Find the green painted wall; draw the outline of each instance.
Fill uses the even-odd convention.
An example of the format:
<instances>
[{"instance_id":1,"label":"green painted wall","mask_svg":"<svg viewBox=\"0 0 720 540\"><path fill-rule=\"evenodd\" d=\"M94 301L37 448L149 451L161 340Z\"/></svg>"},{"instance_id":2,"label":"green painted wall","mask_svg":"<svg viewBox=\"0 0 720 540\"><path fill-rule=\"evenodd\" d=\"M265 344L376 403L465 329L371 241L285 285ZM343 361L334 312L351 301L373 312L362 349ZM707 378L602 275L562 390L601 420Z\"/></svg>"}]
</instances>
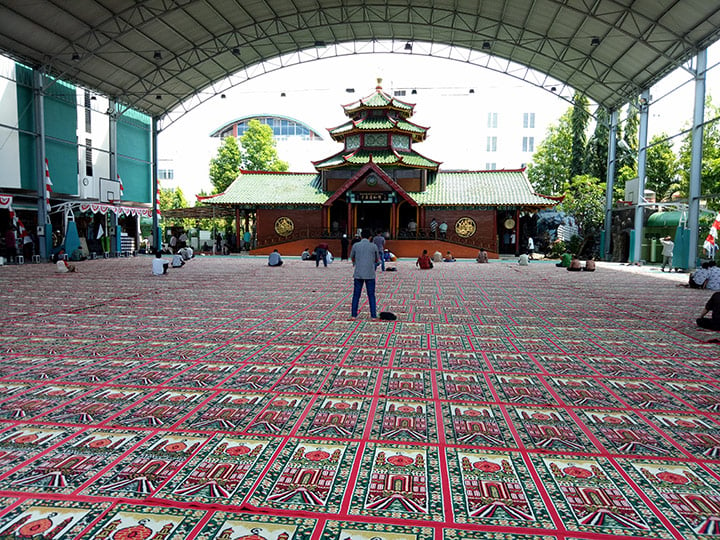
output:
<instances>
[{"instance_id":1,"label":"green painted wall","mask_svg":"<svg viewBox=\"0 0 720 540\"><path fill-rule=\"evenodd\" d=\"M151 180L152 176L151 159L151 117L135 111L126 111L117 121L118 172L123 182L124 189L123 200L147 203L151 203Z\"/></svg>"},{"instance_id":2,"label":"green painted wall","mask_svg":"<svg viewBox=\"0 0 720 540\"><path fill-rule=\"evenodd\" d=\"M47 87L44 104L45 129L46 137L46 154L49 164L50 177L53 183L53 193L77 194L78 190L77 180L78 176L77 114L77 99L75 87L61 81L45 78L44 83Z\"/></svg>"},{"instance_id":3,"label":"green painted wall","mask_svg":"<svg viewBox=\"0 0 720 540\"><path fill-rule=\"evenodd\" d=\"M32 133L35 129L35 119L33 103L32 78L32 70L16 63L16 82L19 137L21 188L31 190L37 190L39 173L36 169L36 138Z\"/></svg>"}]
</instances>

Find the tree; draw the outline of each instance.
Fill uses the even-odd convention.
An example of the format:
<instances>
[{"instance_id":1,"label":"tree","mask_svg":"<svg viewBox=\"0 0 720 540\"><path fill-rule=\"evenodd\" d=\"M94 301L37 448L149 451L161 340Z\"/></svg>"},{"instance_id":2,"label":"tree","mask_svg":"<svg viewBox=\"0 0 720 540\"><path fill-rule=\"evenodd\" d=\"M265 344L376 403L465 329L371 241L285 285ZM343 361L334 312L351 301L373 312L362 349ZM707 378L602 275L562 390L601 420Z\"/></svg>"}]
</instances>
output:
<instances>
[{"instance_id":1,"label":"tree","mask_svg":"<svg viewBox=\"0 0 720 540\"><path fill-rule=\"evenodd\" d=\"M596 123L594 132L587 143L585 158L585 170L588 174L604 181L607 177L608 144L610 129L610 115L605 107L599 106L596 112Z\"/></svg>"},{"instance_id":2,"label":"tree","mask_svg":"<svg viewBox=\"0 0 720 540\"><path fill-rule=\"evenodd\" d=\"M251 170L273 171L280 172L288 170L288 163L279 159L275 145L272 128L266 124L262 123L254 119L248 122L248 129L241 137L240 142L242 147L240 152L242 169Z\"/></svg>"},{"instance_id":3,"label":"tree","mask_svg":"<svg viewBox=\"0 0 720 540\"><path fill-rule=\"evenodd\" d=\"M184 196L182 189L178 187L179 188L168 188L166 189L160 188L159 193L159 199L158 203L160 207L161 212L166 210L182 208L186 208L188 205L187 201Z\"/></svg>"},{"instance_id":4,"label":"tree","mask_svg":"<svg viewBox=\"0 0 720 540\"><path fill-rule=\"evenodd\" d=\"M673 192L677 191L679 187L678 180L678 174L679 170L678 161L673 150L672 144L668 138L667 134L664 133L653 136L651 140L647 152L646 174L647 178L645 188L654 191L658 200L662 201L670 199Z\"/></svg>"},{"instance_id":5,"label":"tree","mask_svg":"<svg viewBox=\"0 0 720 540\"><path fill-rule=\"evenodd\" d=\"M572 109L568 109L559 120L557 125L550 125L546 137L538 147L528 167L528 178L538 192L545 194L552 195L561 193L565 185L570 180L572 139L571 118Z\"/></svg>"},{"instance_id":6,"label":"tree","mask_svg":"<svg viewBox=\"0 0 720 540\"><path fill-rule=\"evenodd\" d=\"M240 150L238 146L237 139L232 136L224 138L222 145L218 149L217 156L210 161L210 179L213 186L213 194L224 192L231 183L238 177L240 168L241 160Z\"/></svg>"},{"instance_id":7,"label":"tree","mask_svg":"<svg viewBox=\"0 0 720 540\"><path fill-rule=\"evenodd\" d=\"M586 133L590 116L588 109L589 105L589 99L584 95L576 92L573 98L573 105L571 118L572 134L570 177L574 177L584 173L584 169L586 145L587 138Z\"/></svg>"},{"instance_id":8,"label":"tree","mask_svg":"<svg viewBox=\"0 0 720 540\"><path fill-rule=\"evenodd\" d=\"M708 206L715 209L720 205L720 201L717 197L720 193L720 123L716 120L705 125L703 131L703 151L701 171L701 196L713 196L708 198ZM692 135L689 131L683 139L679 154L680 178L681 176L680 191L683 195L687 196L689 192L689 187L692 144ZM714 119L720 115L720 108L713 105L712 98L708 96L705 103L705 118Z\"/></svg>"},{"instance_id":9,"label":"tree","mask_svg":"<svg viewBox=\"0 0 720 540\"><path fill-rule=\"evenodd\" d=\"M618 164L617 171L625 165L637 171L637 157L639 145L639 115L636 107L631 104L628 105L624 128L618 136L619 139L616 154Z\"/></svg>"},{"instance_id":10,"label":"tree","mask_svg":"<svg viewBox=\"0 0 720 540\"><path fill-rule=\"evenodd\" d=\"M565 186L565 197L561 205L561 209L574 217L583 235L583 243L580 247L577 254L581 254L587 245L591 245L604 225L605 211L604 213L606 183L589 175L579 175L572 178Z\"/></svg>"}]
</instances>

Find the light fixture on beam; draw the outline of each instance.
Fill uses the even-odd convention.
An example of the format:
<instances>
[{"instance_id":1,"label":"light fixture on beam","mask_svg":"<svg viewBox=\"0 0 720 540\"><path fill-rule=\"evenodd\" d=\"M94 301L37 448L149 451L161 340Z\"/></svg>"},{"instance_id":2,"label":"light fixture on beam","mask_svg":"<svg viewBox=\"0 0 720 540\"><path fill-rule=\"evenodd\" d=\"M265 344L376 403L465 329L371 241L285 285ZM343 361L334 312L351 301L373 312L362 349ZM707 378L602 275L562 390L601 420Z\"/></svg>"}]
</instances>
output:
<instances>
[{"instance_id":1,"label":"light fixture on beam","mask_svg":"<svg viewBox=\"0 0 720 540\"><path fill-rule=\"evenodd\" d=\"M591 46L595 47L599 45L600 43L600 38L596 36L591 38Z\"/></svg>"},{"instance_id":2,"label":"light fixture on beam","mask_svg":"<svg viewBox=\"0 0 720 540\"><path fill-rule=\"evenodd\" d=\"M155 100L159 101L163 99L162 96L163 95L158 94L155 96Z\"/></svg>"},{"instance_id":3,"label":"light fixture on beam","mask_svg":"<svg viewBox=\"0 0 720 540\"><path fill-rule=\"evenodd\" d=\"M346 88L346 90L344 90L348 93L354 93L355 91L355 89L353 88Z\"/></svg>"},{"instance_id":4,"label":"light fixture on beam","mask_svg":"<svg viewBox=\"0 0 720 540\"><path fill-rule=\"evenodd\" d=\"M476 91L472 88L469 89L469 94L474 94L475 92Z\"/></svg>"},{"instance_id":5,"label":"light fixture on beam","mask_svg":"<svg viewBox=\"0 0 720 540\"><path fill-rule=\"evenodd\" d=\"M482 44L482 49L485 50L489 50L491 47L491 43L488 41L484 41Z\"/></svg>"},{"instance_id":6,"label":"light fixture on beam","mask_svg":"<svg viewBox=\"0 0 720 540\"><path fill-rule=\"evenodd\" d=\"M220 99L226 99L226 94L222 93L220 97L222 98Z\"/></svg>"},{"instance_id":7,"label":"light fixture on beam","mask_svg":"<svg viewBox=\"0 0 720 540\"><path fill-rule=\"evenodd\" d=\"M233 49L232 47L231 53L236 56L240 56L240 48L236 47L234 47Z\"/></svg>"},{"instance_id":8,"label":"light fixture on beam","mask_svg":"<svg viewBox=\"0 0 720 540\"><path fill-rule=\"evenodd\" d=\"M161 60L162 58L162 54L160 50L154 52L153 57L156 60Z\"/></svg>"},{"instance_id":9,"label":"light fixture on beam","mask_svg":"<svg viewBox=\"0 0 720 540\"><path fill-rule=\"evenodd\" d=\"M326 43L324 41L320 40L316 40L314 43L314 47L320 48L321 47L326 47Z\"/></svg>"},{"instance_id":10,"label":"light fixture on beam","mask_svg":"<svg viewBox=\"0 0 720 540\"><path fill-rule=\"evenodd\" d=\"M414 89L411 91L411 95L415 95L417 94L417 90L415 89Z\"/></svg>"},{"instance_id":11,"label":"light fixture on beam","mask_svg":"<svg viewBox=\"0 0 720 540\"><path fill-rule=\"evenodd\" d=\"M281 92L280 97L286 97L286 93L285 92Z\"/></svg>"},{"instance_id":12,"label":"light fixture on beam","mask_svg":"<svg viewBox=\"0 0 720 540\"><path fill-rule=\"evenodd\" d=\"M411 42L406 42L405 47L404 45L404 50L408 51L412 51L413 46Z\"/></svg>"},{"instance_id":13,"label":"light fixture on beam","mask_svg":"<svg viewBox=\"0 0 720 540\"><path fill-rule=\"evenodd\" d=\"M71 58L72 60L72 61L76 62L80 60L80 55L77 53L73 53Z\"/></svg>"}]
</instances>

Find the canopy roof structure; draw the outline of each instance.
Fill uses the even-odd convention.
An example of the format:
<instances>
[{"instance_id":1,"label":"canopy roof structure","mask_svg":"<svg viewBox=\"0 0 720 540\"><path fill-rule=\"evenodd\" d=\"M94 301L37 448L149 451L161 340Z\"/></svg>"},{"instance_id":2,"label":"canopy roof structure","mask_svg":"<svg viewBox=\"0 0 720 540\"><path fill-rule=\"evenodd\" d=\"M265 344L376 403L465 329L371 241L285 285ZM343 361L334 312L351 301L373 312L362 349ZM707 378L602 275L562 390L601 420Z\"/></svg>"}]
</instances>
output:
<instances>
[{"instance_id":1,"label":"canopy roof structure","mask_svg":"<svg viewBox=\"0 0 720 540\"><path fill-rule=\"evenodd\" d=\"M75 2L0 0L0 50L23 63L105 95L168 123L217 94L258 75L296 63L347 54L386 52L429 55L453 59L507 72L543 87L559 81L611 109L621 106L717 40L720 33L720 3L706 0L533 0L453 0L421 1L373 0L172 0L86 0ZM390 40L390 45L377 45L384 40Z\"/></svg>"}]
</instances>

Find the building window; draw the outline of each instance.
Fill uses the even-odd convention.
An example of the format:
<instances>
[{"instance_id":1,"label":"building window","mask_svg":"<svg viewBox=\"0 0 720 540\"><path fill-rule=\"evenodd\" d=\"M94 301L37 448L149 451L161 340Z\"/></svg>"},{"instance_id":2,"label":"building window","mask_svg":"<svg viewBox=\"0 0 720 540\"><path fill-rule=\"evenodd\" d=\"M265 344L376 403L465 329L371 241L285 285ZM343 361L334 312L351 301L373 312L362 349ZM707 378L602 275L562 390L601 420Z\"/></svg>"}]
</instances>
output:
<instances>
[{"instance_id":1,"label":"building window","mask_svg":"<svg viewBox=\"0 0 720 540\"><path fill-rule=\"evenodd\" d=\"M497 150L497 137L495 136L488 136L487 139L486 151L491 152L496 152Z\"/></svg>"},{"instance_id":2,"label":"building window","mask_svg":"<svg viewBox=\"0 0 720 540\"><path fill-rule=\"evenodd\" d=\"M523 113L523 128L535 128L535 113Z\"/></svg>"},{"instance_id":3,"label":"building window","mask_svg":"<svg viewBox=\"0 0 720 540\"><path fill-rule=\"evenodd\" d=\"M172 180L174 177L174 170L172 169L159 169L158 172L158 178L162 180Z\"/></svg>"},{"instance_id":4,"label":"building window","mask_svg":"<svg viewBox=\"0 0 720 540\"><path fill-rule=\"evenodd\" d=\"M497 128L498 126L498 113L496 112L488 112L488 123L487 127L490 128Z\"/></svg>"},{"instance_id":5,"label":"building window","mask_svg":"<svg viewBox=\"0 0 720 540\"><path fill-rule=\"evenodd\" d=\"M85 156L86 176L92 176L93 174L92 147L92 139L86 139L85 142L86 147Z\"/></svg>"},{"instance_id":6,"label":"building window","mask_svg":"<svg viewBox=\"0 0 720 540\"><path fill-rule=\"evenodd\" d=\"M395 90L394 92L394 96L402 97L406 95L406 90Z\"/></svg>"},{"instance_id":7,"label":"building window","mask_svg":"<svg viewBox=\"0 0 720 540\"><path fill-rule=\"evenodd\" d=\"M285 140L291 137L299 137L303 140L322 140L321 136L304 125L291 119L276 117L267 117L256 117L251 119L257 120L262 123L268 125L273 131L274 138L280 140ZM250 118L237 123L237 133L238 139L247 131ZM221 132L221 137L232 134L232 127Z\"/></svg>"},{"instance_id":8,"label":"building window","mask_svg":"<svg viewBox=\"0 0 720 540\"><path fill-rule=\"evenodd\" d=\"M91 114L91 97L90 92L86 90L84 93L84 101L85 123L85 133L92 133L91 119L92 115Z\"/></svg>"},{"instance_id":9,"label":"building window","mask_svg":"<svg viewBox=\"0 0 720 540\"><path fill-rule=\"evenodd\" d=\"M525 152L534 152L534 137L530 137L526 136L522 138L522 151Z\"/></svg>"},{"instance_id":10,"label":"building window","mask_svg":"<svg viewBox=\"0 0 720 540\"><path fill-rule=\"evenodd\" d=\"M496 170L497 168L496 162L486 162L485 170Z\"/></svg>"}]
</instances>

